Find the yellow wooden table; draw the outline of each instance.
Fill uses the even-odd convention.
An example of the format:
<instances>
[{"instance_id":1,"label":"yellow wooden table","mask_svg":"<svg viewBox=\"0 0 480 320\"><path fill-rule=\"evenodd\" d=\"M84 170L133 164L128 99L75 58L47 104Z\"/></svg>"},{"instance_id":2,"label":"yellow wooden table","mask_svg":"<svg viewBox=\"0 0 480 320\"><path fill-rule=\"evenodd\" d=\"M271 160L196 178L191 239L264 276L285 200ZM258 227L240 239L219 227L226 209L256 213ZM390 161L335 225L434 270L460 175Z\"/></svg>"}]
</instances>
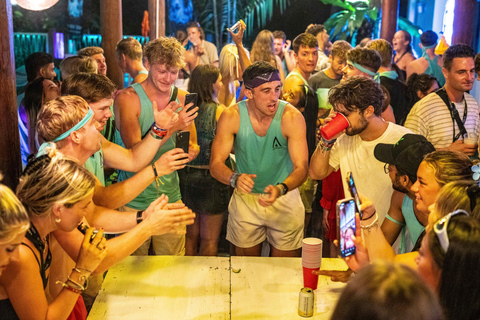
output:
<instances>
[{"instance_id":1,"label":"yellow wooden table","mask_svg":"<svg viewBox=\"0 0 480 320\"><path fill-rule=\"evenodd\" d=\"M301 258L230 257L183 257L161 256L138 257L130 256L109 270L102 287L89 315L88 320L113 319L117 320L130 319L164 319L173 320L196 319L304 319L297 315L299 290L303 287ZM321 276L316 294L314 319L329 319L343 284L333 283L326 277ZM322 259L322 269L342 270L347 268L341 259ZM239 273L232 273L231 269L242 269Z\"/></svg>"}]
</instances>

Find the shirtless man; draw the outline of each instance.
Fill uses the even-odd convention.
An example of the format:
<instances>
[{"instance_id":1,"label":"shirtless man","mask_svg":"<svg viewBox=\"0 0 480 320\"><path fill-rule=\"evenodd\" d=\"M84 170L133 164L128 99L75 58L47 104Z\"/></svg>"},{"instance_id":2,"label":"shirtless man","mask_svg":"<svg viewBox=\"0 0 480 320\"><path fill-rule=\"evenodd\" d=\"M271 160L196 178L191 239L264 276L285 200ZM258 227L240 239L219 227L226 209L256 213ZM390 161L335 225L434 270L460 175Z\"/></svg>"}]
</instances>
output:
<instances>
[{"instance_id":1,"label":"shirtless man","mask_svg":"<svg viewBox=\"0 0 480 320\"><path fill-rule=\"evenodd\" d=\"M303 235L304 217L304 208L297 188L306 180L308 166L305 122L300 112L291 105L278 99L281 91L280 73L267 62L257 62L248 67L243 74L247 99L225 110L218 122L217 133L213 142L210 166L212 176L224 184L230 184L235 190L229 205L229 219L227 229L227 238L235 247L235 255L260 256L263 241L267 239L271 246L272 256L300 256ZM224 164L234 146L237 164L237 172L233 172Z\"/></svg>"},{"instance_id":2,"label":"shirtless man","mask_svg":"<svg viewBox=\"0 0 480 320\"><path fill-rule=\"evenodd\" d=\"M175 148L176 140L175 131L186 129L190 131L190 137L189 160L194 159L198 153L198 146L196 142L196 131L193 121L186 127L175 127L167 130L152 127L153 117L152 105L160 110L184 106L186 91L180 90L173 85L178 76L178 72L184 65L183 46L174 38L163 37L148 43L144 48L145 66L149 72L147 79L143 82L135 84L123 90L116 96L114 106L117 129L116 141L121 145L130 148L138 144L151 128L155 131L158 139L164 139L165 141L160 149L155 150L154 162L165 153ZM152 183L137 197L129 203L123 209L127 211L143 210L162 193L168 196L170 202L181 202L178 174L176 171L157 179ZM176 235L167 235L159 237L153 237L153 249L156 254L183 255L185 239L183 234L180 238ZM178 114L183 119L192 116L198 108L185 112L192 105L188 105ZM148 240L135 254L147 255L151 240ZM119 171L119 181L123 181L133 176L133 172Z\"/></svg>"},{"instance_id":3,"label":"shirtless man","mask_svg":"<svg viewBox=\"0 0 480 320\"><path fill-rule=\"evenodd\" d=\"M436 33L430 30L426 30L420 37L421 42L419 45L422 50L422 57L409 63L406 70L407 74L407 80L410 75L414 73L421 74L425 73L431 75L435 77L439 83L442 88L445 83L445 78L442 72L443 61L442 56L435 55L435 48L437 44L438 37Z\"/></svg>"}]
</instances>

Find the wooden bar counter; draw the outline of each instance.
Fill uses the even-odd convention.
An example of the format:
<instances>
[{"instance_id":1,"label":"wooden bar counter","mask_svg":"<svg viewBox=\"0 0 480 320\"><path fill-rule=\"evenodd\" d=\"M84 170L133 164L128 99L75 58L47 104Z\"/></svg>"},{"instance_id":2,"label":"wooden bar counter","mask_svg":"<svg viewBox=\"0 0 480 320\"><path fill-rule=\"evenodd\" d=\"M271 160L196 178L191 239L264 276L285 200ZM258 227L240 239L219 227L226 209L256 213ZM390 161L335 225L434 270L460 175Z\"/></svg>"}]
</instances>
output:
<instances>
[{"instance_id":1,"label":"wooden bar counter","mask_svg":"<svg viewBox=\"0 0 480 320\"><path fill-rule=\"evenodd\" d=\"M304 319L297 314L299 292L303 285L301 258L230 257L183 257L161 256L138 257L130 256L109 270L99 294L88 317L89 320L99 319L159 319L180 320L193 319L197 320L210 319ZM320 276L318 288L315 294L315 313L311 319L329 319L344 284L330 282L329 278ZM341 259L324 259L322 261L322 269L343 270L347 268Z\"/></svg>"}]
</instances>

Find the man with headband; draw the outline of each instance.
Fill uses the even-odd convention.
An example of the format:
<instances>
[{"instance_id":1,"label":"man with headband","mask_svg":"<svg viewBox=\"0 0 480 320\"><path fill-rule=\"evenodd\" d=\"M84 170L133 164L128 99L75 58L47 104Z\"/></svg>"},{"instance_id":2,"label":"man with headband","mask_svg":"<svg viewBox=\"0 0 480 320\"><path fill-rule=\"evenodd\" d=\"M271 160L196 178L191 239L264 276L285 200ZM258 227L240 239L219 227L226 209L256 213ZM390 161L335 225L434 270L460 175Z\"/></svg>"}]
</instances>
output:
<instances>
[{"instance_id":1,"label":"man with headband","mask_svg":"<svg viewBox=\"0 0 480 320\"><path fill-rule=\"evenodd\" d=\"M347 58L347 63L343 70L343 76L341 81L347 80L354 76L360 76L368 78L380 83L380 74L378 71L381 65L381 57L376 51L364 48L356 48L347 52L346 56ZM382 116L386 121L395 122L395 119L392 107L389 104L385 103L382 109Z\"/></svg>"},{"instance_id":2,"label":"man with headband","mask_svg":"<svg viewBox=\"0 0 480 320\"><path fill-rule=\"evenodd\" d=\"M442 72L442 67L443 63L442 56L435 55L435 48L437 44L438 36L434 31L428 30L421 34L420 39L421 43L419 45L422 51L422 57L413 61L408 64L406 69L407 75L407 79L414 73L421 74L425 73L435 77L441 88L445 83L445 78Z\"/></svg>"},{"instance_id":3,"label":"man with headband","mask_svg":"<svg viewBox=\"0 0 480 320\"><path fill-rule=\"evenodd\" d=\"M279 99L281 85L279 71L266 62L257 62L247 67L243 74L247 99L225 110L218 122L217 132L212 147L212 153L210 165L212 176L224 184L228 184L235 188L229 207L229 217L227 229L227 238L235 247L235 255L259 256L265 239L269 241L272 256L299 256L303 238L304 208L297 188L306 180L308 163L305 121L300 112L293 106ZM234 172L224 164L234 146L238 171Z\"/></svg>"}]
</instances>

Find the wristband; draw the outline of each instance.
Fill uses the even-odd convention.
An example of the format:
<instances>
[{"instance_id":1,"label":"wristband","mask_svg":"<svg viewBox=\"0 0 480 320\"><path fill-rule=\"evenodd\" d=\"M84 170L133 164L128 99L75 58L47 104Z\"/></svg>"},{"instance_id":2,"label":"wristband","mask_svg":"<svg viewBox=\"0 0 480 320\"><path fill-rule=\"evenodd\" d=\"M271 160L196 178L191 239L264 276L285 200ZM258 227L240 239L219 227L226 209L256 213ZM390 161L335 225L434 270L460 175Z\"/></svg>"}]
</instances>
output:
<instances>
[{"instance_id":1,"label":"wristband","mask_svg":"<svg viewBox=\"0 0 480 320\"><path fill-rule=\"evenodd\" d=\"M151 128L150 135L154 138L158 140L162 140L167 134L167 129L163 129L159 127L154 123Z\"/></svg>"},{"instance_id":2,"label":"wristband","mask_svg":"<svg viewBox=\"0 0 480 320\"><path fill-rule=\"evenodd\" d=\"M284 183L279 183L275 186L279 187L280 191L280 196L282 196L286 194L289 190L288 186Z\"/></svg>"},{"instance_id":3,"label":"wristband","mask_svg":"<svg viewBox=\"0 0 480 320\"><path fill-rule=\"evenodd\" d=\"M60 281L56 281L56 284L60 284L65 288L68 290L73 292L77 294L81 294L83 291L79 289L74 288L70 286L66 283Z\"/></svg>"},{"instance_id":4,"label":"wristband","mask_svg":"<svg viewBox=\"0 0 480 320\"><path fill-rule=\"evenodd\" d=\"M241 174L235 172L231 175L230 180L230 185L234 188L236 188L238 178Z\"/></svg>"},{"instance_id":5,"label":"wristband","mask_svg":"<svg viewBox=\"0 0 480 320\"><path fill-rule=\"evenodd\" d=\"M139 210L141 211L137 211L137 215L136 218L137 224L140 224L143 220L143 215L142 217L144 210Z\"/></svg>"},{"instance_id":6,"label":"wristband","mask_svg":"<svg viewBox=\"0 0 480 320\"><path fill-rule=\"evenodd\" d=\"M377 224L378 220L378 216L376 212L373 214L376 216L374 220L371 224L367 225L368 226L361 225L361 228L367 230L371 229L373 226Z\"/></svg>"}]
</instances>

